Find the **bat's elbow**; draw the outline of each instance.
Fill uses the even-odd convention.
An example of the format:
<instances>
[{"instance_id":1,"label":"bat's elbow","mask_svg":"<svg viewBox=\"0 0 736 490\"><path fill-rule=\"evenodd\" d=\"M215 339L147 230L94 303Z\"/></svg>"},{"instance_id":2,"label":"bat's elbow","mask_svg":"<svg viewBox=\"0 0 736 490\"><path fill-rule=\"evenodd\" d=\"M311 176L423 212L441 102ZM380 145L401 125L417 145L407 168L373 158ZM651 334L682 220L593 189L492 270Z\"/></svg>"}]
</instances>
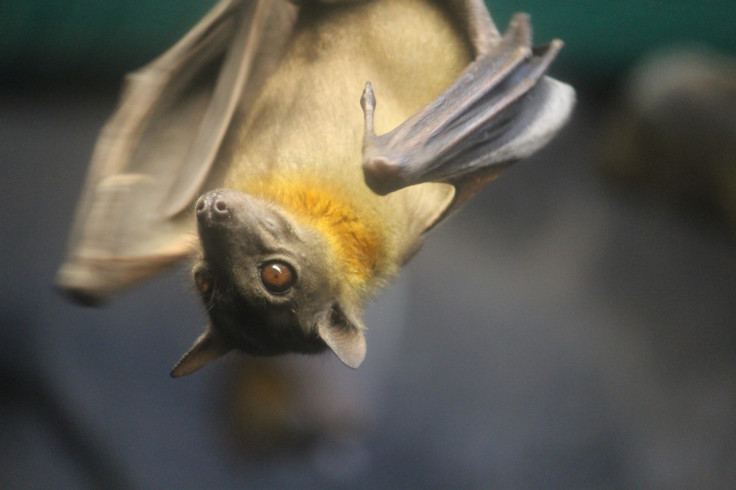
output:
<instances>
[{"instance_id":1,"label":"bat's elbow","mask_svg":"<svg viewBox=\"0 0 736 490\"><path fill-rule=\"evenodd\" d=\"M403 187L406 185L400 171L400 166L384 157L364 158L362 166L365 182L372 191L380 195L386 195Z\"/></svg>"}]
</instances>

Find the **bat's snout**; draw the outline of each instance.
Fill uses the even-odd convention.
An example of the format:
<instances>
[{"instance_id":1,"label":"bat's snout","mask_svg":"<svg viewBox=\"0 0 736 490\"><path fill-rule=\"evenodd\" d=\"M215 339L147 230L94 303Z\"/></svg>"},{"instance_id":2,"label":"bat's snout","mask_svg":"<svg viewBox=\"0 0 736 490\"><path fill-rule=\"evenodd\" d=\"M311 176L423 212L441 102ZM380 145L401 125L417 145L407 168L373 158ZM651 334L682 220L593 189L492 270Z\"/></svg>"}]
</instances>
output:
<instances>
[{"instance_id":1,"label":"bat's snout","mask_svg":"<svg viewBox=\"0 0 736 490\"><path fill-rule=\"evenodd\" d=\"M225 192L219 191L213 191L205 194L198 199L195 208L197 219L200 223L205 222L216 222L228 219L231 215L231 205Z\"/></svg>"},{"instance_id":2,"label":"bat's snout","mask_svg":"<svg viewBox=\"0 0 736 490\"><path fill-rule=\"evenodd\" d=\"M238 191L227 189L219 189L204 194L196 202L195 211L200 239L207 253L219 255L227 255L247 243L254 245L262 242L264 226L269 229L266 225L275 222L273 212L255 199Z\"/></svg>"}]
</instances>

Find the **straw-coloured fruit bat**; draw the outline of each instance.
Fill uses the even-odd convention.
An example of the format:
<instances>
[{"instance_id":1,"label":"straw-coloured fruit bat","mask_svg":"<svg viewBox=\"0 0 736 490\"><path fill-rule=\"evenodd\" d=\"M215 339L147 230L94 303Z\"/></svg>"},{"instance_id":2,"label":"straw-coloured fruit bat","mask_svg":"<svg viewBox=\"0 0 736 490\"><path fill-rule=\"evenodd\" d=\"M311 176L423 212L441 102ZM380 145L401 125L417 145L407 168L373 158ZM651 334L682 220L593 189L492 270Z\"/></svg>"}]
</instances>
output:
<instances>
[{"instance_id":1,"label":"straw-coloured fruit bat","mask_svg":"<svg viewBox=\"0 0 736 490\"><path fill-rule=\"evenodd\" d=\"M249 2L222 0L187 34L161 57L129 76L119 107L99 137L77 213L67 257L58 274L58 285L82 301L95 303L187 257L196 257L192 277L210 318L205 332L172 370L173 377L188 374L235 348L257 357L292 352L315 353L330 348L347 366L358 367L367 353L362 318L363 303L385 285L417 249L424 234L517 160L544 146L565 122L575 101L571 87L543 75L562 45L556 40L543 47L532 47L528 17L516 15L503 36L496 29L481 0L392 0L331 2L263 0Z\"/></svg>"}]
</instances>

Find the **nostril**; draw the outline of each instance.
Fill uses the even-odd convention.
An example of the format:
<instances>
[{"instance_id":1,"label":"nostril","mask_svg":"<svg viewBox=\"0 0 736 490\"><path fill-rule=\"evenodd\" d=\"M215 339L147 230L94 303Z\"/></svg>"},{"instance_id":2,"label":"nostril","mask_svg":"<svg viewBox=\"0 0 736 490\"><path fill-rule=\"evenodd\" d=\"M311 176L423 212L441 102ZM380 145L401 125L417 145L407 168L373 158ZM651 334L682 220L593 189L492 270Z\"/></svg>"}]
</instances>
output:
<instances>
[{"instance_id":1,"label":"nostril","mask_svg":"<svg viewBox=\"0 0 736 490\"><path fill-rule=\"evenodd\" d=\"M227 196L223 195L221 191L212 191L200 197L195 206L195 210L198 221L202 223L208 222L212 220L224 220L230 218L230 202Z\"/></svg>"}]
</instances>

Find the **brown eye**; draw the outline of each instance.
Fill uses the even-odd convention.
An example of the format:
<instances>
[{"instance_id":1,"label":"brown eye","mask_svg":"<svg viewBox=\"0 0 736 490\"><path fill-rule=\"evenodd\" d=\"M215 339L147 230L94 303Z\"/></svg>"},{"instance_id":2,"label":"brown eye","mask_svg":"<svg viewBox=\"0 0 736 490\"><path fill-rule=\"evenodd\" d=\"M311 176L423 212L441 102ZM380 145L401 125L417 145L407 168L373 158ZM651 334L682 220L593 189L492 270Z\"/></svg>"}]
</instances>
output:
<instances>
[{"instance_id":1,"label":"brown eye","mask_svg":"<svg viewBox=\"0 0 736 490\"><path fill-rule=\"evenodd\" d=\"M290 289L293 285L295 280L295 274L290 266L282 262L272 262L265 265L261 270L261 278L264 285L268 290L274 293L283 293Z\"/></svg>"},{"instance_id":2,"label":"brown eye","mask_svg":"<svg viewBox=\"0 0 736 490\"><path fill-rule=\"evenodd\" d=\"M199 269L194 272L194 279L195 285L197 289L204 299L209 298L212 292L213 284L213 277L210 273L203 269Z\"/></svg>"}]
</instances>

